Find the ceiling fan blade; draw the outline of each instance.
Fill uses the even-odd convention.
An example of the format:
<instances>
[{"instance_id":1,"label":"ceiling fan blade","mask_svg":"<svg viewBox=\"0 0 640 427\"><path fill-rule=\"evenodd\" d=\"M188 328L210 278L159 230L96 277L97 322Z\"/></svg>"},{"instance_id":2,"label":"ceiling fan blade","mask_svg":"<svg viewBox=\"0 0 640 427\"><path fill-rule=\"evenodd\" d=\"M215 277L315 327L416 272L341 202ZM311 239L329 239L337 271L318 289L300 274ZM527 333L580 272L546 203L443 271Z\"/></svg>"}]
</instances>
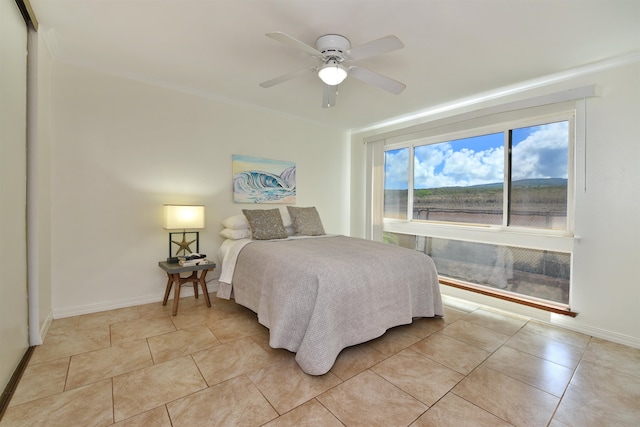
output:
<instances>
[{"instance_id":1,"label":"ceiling fan blade","mask_svg":"<svg viewBox=\"0 0 640 427\"><path fill-rule=\"evenodd\" d=\"M316 68L306 68L304 69L300 69L264 82L260 83L260 86L264 88L268 88L283 82L297 77L305 74L309 72L316 72Z\"/></svg>"},{"instance_id":2,"label":"ceiling fan blade","mask_svg":"<svg viewBox=\"0 0 640 427\"><path fill-rule=\"evenodd\" d=\"M334 106L336 102L337 93L338 85L333 86L325 84L324 86L323 101L323 108L329 108Z\"/></svg>"},{"instance_id":3,"label":"ceiling fan blade","mask_svg":"<svg viewBox=\"0 0 640 427\"><path fill-rule=\"evenodd\" d=\"M351 66L349 69L349 74L355 78L362 81L373 85L395 94L400 94L405 89L406 85L402 83L385 76L364 68L356 66Z\"/></svg>"},{"instance_id":4,"label":"ceiling fan blade","mask_svg":"<svg viewBox=\"0 0 640 427\"><path fill-rule=\"evenodd\" d=\"M282 32L272 32L267 34L265 35L275 40L294 47L310 55L322 57L322 53L316 49Z\"/></svg>"},{"instance_id":5,"label":"ceiling fan blade","mask_svg":"<svg viewBox=\"0 0 640 427\"><path fill-rule=\"evenodd\" d=\"M363 45L358 46L347 51L346 56L351 60L358 60L384 53L404 48L404 44L394 35L390 35L370 42Z\"/></svg>"}]
</instances>

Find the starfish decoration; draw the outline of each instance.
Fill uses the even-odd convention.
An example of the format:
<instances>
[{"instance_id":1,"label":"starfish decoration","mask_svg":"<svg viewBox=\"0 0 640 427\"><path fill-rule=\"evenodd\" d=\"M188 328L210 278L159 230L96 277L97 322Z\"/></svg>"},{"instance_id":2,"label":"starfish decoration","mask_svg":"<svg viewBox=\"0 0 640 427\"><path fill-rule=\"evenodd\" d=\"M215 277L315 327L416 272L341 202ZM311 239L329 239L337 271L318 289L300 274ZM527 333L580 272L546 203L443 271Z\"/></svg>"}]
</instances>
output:
<instances>
[{"instance_id":1,"label":"starfish decoration","mask_svg":"<svg viewBox=\"0 0 640 427\"><path fill-rule=\"evenodd\" d=\"M173 240L171 242L179 246L179 248L176 252L176 256L180 255L181 251L186 256L187 252L191 254L192 252L190 248L190 244L196 242L196 239L190 241L186 241L185 236L186 233L183 232L182 241L180 242Z\"/></svg>"}]
</instances>

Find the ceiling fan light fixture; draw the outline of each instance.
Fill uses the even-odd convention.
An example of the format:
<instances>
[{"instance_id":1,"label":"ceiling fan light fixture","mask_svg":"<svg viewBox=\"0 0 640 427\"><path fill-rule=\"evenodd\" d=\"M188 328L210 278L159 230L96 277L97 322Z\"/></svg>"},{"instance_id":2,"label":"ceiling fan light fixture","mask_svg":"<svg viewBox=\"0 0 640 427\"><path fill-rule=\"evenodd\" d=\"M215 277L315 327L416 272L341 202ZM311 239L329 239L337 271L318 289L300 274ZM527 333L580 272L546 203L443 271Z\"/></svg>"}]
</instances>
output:
<instances>
[{"instance_id":1,"label":"ceiling fan light fixture","mask_svg":"<svg viewBox=\"0 0 640 427\"><path fill-rule=\"evenodd\" d=\"M336 60L333 59L328 61L318 69L318 77L326 84L332 86L338 85L344 81L348 74L347 68L342 65Z\"/></svg>"}]
</instances>

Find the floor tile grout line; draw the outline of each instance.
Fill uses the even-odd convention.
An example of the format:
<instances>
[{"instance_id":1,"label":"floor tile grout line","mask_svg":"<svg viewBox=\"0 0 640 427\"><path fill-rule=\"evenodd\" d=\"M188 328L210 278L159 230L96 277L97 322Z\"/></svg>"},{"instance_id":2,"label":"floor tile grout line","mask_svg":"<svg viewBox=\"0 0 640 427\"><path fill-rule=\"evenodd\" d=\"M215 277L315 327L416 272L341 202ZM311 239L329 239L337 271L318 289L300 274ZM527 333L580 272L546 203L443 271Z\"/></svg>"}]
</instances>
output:
<instances>
[{"instance_id":1,"label":"floor tile grout line","mask_svg":"<svg viewBox=\"0 0 640 427\"><path fill-rule=\"evenodd\" d=\"M69 376L71 367L71 358L74 356L69 356L69 360L67 366L67 367L64 384L63 388L63 392L67 391L67 385L69 380Z\"/></svg>"},{"instance_id":2,"label":"floor tile grout line","mask_svg":"<svg viewBox=\"0 0 640 427\"><path fill-rule=\"evenodd\" d=\"M524 330L523 332L531 334L559 344L566 345L571 347L583 353L585 352L588 345L594 337L583 333L578 333L588 338L588 343L582 348L579 346L566 342L554 337L550 337L543 334L538 333L534 331ZM543 325L548 327L555 328L554 324L539 321L533 319L526 323L539 323ZM574 331L566 330L572 332Z\"/></svg>"},{"instance_id":3,"label":"floor tile grout line","mask_svg":"<svg viewBox=\"0 0 640 427\"><path fill-rule=\"evenodd\" d=\"M504 347L509 348L522 353L553 364L567 369L571 369L572 373L571 377L572 379L577 368L569 368L534 354L529 353L516 348L510 347L507 344L509 340L507 340L497 348L488 356L473 369L468 375L472 375L470 374L477 369L482 366L493 371L506 376L521 383L534 388L540 391L550 395L554 397L558 397L547 391L543 390L536 386L528 383L512 376L508 374L489 367L485 366L487 361L497 352ZM522 328L521 328L510 336L512 337L524 328L524 324ZM564 389L566 391L570 383L570 379ZM558 403L559 405L560 399Z\"/></svg>"},{"instance_id":4,"label":"floor tile grout line","mask_svg":"<svg viewBox=\"0 0 640 427\"><path fill-rule=\"evenodd\" d=\"M111 377L110 379L111 385L112 405L112 422L115 423L116 423L115 416L115 394L114 381L114 377Z\"/></svg>"},{"instance_id":5,"label":"floor tile grout line","mask_svg":"<svg viewBox=\"0 0 640 427\"><path fill-rule=\"evenodd\" d=\"M267 423L279 418L288 413L305 404L311 400L315 399L315 397L304 402L297 406L282 414L277 410L273 404L264 393L258 386L250 377L246 372L234 378L245 376L265 400L278 416L273 419L268 421ZM261 371L261 368L253 372ZM232 379L221 382L223 383Z\"/></svg>"},{"instance_id":6,"label":"floor tile grout line","mask_svg":"<svg viewBox=\"0 0 640 427\"><path fill-rule=\"evenodd\" d=\"M497 370L487 366L484 366L484 362L477 366L477 368L483 367L484 368L492 371L498 374L503 375L526 386L530 387L536 390L546 394L554 398L557 398L559 402L561 398L547 391L543 390L536 386L528 383L517 378L515 378L508 374ZM565 391L569 385L569 381L565 387Z\"/></svg>"},{"instance_id":7,"label":"floor tile grout line","mask_svg":"<svg viewBox=\"0 0 640 427\"><path fill-rule=\"evenodd\" d=\"M425 406L428 407L412 421L407 425L409 426L428 411L432 407L436 404L431 405L427 404L409 392L403 389L399 386L371 369L375 366L379 365L379 363L367 369L369 371L388 383L393 386L400 391L408 395ZM463 377L461 380L456 383L456 385L462 381L467 377ZM455 385L449 389L445 395L451 391ZM397 354L408 349L406 348L395 354ZM441 396L439 400L444 396ZM419 356L423 357L422 355Z\"/></svg>"},{"instance_id":8,"label":"floor tile grout line","mask_svg":"<svg viewBox=\"0 0 640 427\"><path fill-rule=\"evenodd\" d=\"M157 365L154 355L149 342L149 338L148 337L144 339L147 345L147 348L151 357L152 365L153 366Z\"/></svg>"},{"instance_id":9,"label":"floor tile grout line","mask_svg":"<svg viewBox=\"0 0 640 427\"><path fill-rule=\"evenodd\" d=\"M570 378L565 387L561 397L559 399L557 404L547 425L548 426L552 423L563 401L565 396L571 385L571 383L575 375L579 365L581 361L579 361Z\"/></svg>"},{"instance_id":10,"label":"floor tile grout line","mask_svg":"<svg viewBox=\"0 0 640 427\"><path fill-rule=\"evenodd\" d=\"M204 382L207 386L206 388L209 388L213 386L214 385L210 385L200 367L197 363L194 357L193 358L193 353L188 354L188 355L192 361L202 378Z\"/></svg>"},{"instance_id":11,"label":"floor tile grout line","mask_svg":"<svg viewBox=\"0 0 640 427\"><path fill-rule=\"evenodd\" d=\"M440 398L439 401L449 394L452 394L458 398L459 398L472 405L486 413L491 415L501 420L510 425L512 425L513 424L509 421L498 415L493 413L473 402L458 394L454 392L452 387L452 389Z\"/></svg>"},{"instance_id":12,"label":"floor tile grout line","mask_svg":"<svg viewBox=\"0 0 640 427\"><path fill-rule=\"evenodd\" d=\"M316 401L324 408L339 422L344 426L345 424L339 419L337 414L334 413L331 409L324 405L321 401L316 398L319 396L317 396L307 402L314 400ZM289 411L290 412L296 409L297 408L294 408Z\"/></svg>"},{"instance_id":13,"label":"floor tile grout line","mask_svg":"<svg viewBox=\"0 0 640 427\"><path fill-rule=\"evenodd\" d=\"M456 341L464 344L468 346L473 347L477 349L482 350L489 353L494 353L492 352L496 350L488 350L484 348L464 340L459 338L455 336L449 335L448 334L443 332L444 328L443 330L437 332L441 333L446 336L446 337Z\"/></svg>"}]
</instances>

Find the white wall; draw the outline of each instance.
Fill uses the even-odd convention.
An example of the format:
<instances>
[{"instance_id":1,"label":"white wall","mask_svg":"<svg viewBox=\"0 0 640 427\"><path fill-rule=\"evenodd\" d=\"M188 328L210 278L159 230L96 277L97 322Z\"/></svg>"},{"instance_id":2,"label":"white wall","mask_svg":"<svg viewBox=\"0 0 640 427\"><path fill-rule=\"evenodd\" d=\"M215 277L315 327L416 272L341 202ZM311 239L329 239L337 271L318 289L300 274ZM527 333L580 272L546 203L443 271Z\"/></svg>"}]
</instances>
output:
<instances>
[{"instance_id":1,"label":"white wall","mask_svg":"<svg viewBox=\"0 0 640 427\"><path fill-rule=\"evenodd\" d=\"M586 110L586 162L582 153L576 168L580 188L576 190L575 213L575 234L581 238L574 249L571 309L579 314L575 319L559 315L551 315L476 294L443 286L444 294L548 320L585 333L640 347L640 282L637 269L640 256L640 167L640 66L637 62L570 78L513 95L480 103L410 123L414 124L493 105L596 83L603 88L602 97L588 99ZM352 136L352 193L362 195L365 187L364 137L410 125L405 124L357 133ZM351 223L352 235L364 236L365 232L364 197L353 201Z\"/></svg>"},{"instance_id":2,"label":"white wall","mask_svg":"<svg viewBox=\"0 0 640 427\"><path fill-rule=\"evenodd\" d=\"M51 218L52 238L52 301L54 318L159 300L163 295L166 277L156 264L168 256L168 232L162 228L162 205L166 203L205 204L207 227L201 233L200 251L214 259L222 238L218 236L223 218L241 212L242 208L286 208L282 205L233 204L231 161L232 153L292 161L297 165L297 206L317 206L327 232L347 234L349 230L349 137L346 132L275 114L222 103L215 100L179 92L54 61L52 80Z\"/></svg>"},{"instance_id":3,"label":"white wall","mask_svg":"<svg viewBox=\"0 0 640 427\"><path fill-rule=\"evenodd\" d=\"M15 3L11 1L0 1L0 237L0 270L3 274L0 283L0 391L4 389L23 356L28 346L27 266L26 259L26 79L27 27Z\"/></svg>"}]
</instances>

